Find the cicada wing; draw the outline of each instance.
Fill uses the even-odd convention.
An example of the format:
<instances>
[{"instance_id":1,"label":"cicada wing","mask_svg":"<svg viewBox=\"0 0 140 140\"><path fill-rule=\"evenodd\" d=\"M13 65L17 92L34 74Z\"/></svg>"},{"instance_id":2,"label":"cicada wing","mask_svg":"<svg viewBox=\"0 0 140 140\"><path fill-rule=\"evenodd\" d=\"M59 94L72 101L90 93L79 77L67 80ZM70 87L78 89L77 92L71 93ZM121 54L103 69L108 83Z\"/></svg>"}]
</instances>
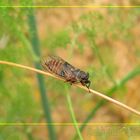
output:
<instances>
[{"instance_id":1,"label":"cicada wing","mask_svg":"<svg viewBox=\"0 0 140 140\"><path fill-rule=\"evenodd\" d=\"M66 61L60 57L58 56L49 56L48 59L53 60L54 60L58 61L62 63L62 68L61 66L60 70L61 68L59 76L60 74L61 76L59 77L66 78L64 79L68 78L73 77L73 72L72 71L76 69L70 64Z\"/></svg>"},{"instance_id":2,"label":"cicada wing","mask_svg":"<svg viewBox=\"0 0 140 140\"><path fill-rule=\"evenodd\" d=\"M44 70L50 73L52 73L48 67L48 64L51 59L47 57L48 58L43 57L41 60L41 64Z\"/></svg>"},{"instance_id":3,"label":"cicada wing","mask_svg":"<svg viewBox=\"0 0 140 140\"><path fill-rule=\"evenodd\" d=\"M54 74L59 77L66 79L70 79L71 77L74 78L75 74L74 76L75 67L74 67L63 59L61 57L49 55L47 58L42 58L41 62L42 66L44 69L45 70L53 74ZM48 67L49 62L53 60L58 61L62 63L62 67L60 69L59 75L57 72L57 74L51 71Z\"/></svg>"},{"instance_id":4,"label":"cicada wing","mask_svg":"<svg viewBox=\"0 0 140 140\"><path fill-rule=\"evenodd\" d=\"M54 60L64 62L62 63L67 62L65 60L58 56L53 56L55 55L51 56L53 55L49 55L47 59L50 60Z\"/></svg>"},{"instance_id":5,"label":"cicada wing","mask_svg":"<svg viewBox=\"0 0 140 140\"><path fill-rule=\"evenodd\" d=\"M41 64L44 70L58 77L64 78L64 73L60 67L59 70L61 72L55 73L54 71L50 70L49 66L52 60L58 62L58 61L62 63L63 65L65 62L65 61L59 57L55 56L48 55L50 56L46 57L43 57L41 60Z\"/></svg>"}]
</instances>

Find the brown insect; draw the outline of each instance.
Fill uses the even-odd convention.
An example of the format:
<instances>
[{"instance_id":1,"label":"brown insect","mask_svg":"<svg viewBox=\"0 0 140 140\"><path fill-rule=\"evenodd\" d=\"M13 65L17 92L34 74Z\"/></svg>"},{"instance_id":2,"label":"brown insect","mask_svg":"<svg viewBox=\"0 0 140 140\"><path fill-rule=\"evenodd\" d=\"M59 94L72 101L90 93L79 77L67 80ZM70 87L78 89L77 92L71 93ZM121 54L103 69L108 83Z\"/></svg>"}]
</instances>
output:
<instances>
[{"instance_id":1,"label":"brown insect","mask_svg":"<svg viewBox=\"0 0 140 140\"><path fill-rule=\"evenodd\" d=\"M89 90L90 85L91 81L90 83L89 77L89 73L87 73L76 68L61 58L56 56L49 56L48 59L46 59L42 60L41 65L42 63L43 68L51 73L52 73L66 80L66 81L72 83L70 84L76 83L80 83L84 86L86 86Z\"/></svg>"}]
</instances>

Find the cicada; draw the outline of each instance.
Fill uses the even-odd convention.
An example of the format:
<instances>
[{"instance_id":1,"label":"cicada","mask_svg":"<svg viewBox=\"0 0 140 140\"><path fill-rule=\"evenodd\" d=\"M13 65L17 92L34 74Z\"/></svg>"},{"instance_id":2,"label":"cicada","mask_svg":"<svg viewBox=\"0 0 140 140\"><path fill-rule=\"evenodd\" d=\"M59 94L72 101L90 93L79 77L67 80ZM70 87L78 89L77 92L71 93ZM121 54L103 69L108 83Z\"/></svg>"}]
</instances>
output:
<instances>
[{"instance_id":1,"label":"cicada","mask_svg":"<svg viewBox=\"0 0 140 140\"><path fill-rule=\"evenodd\" d=\"M80 83L84 86L86 86L89 90L90 85L89 74L88 72L85 72L77 68L76 68L70 64L68 62L57 56L50 56L46 59L42 59L42 62L41 63L44 69L62 78L71 84L76 83Z\"/></svg>"}]
</instances>

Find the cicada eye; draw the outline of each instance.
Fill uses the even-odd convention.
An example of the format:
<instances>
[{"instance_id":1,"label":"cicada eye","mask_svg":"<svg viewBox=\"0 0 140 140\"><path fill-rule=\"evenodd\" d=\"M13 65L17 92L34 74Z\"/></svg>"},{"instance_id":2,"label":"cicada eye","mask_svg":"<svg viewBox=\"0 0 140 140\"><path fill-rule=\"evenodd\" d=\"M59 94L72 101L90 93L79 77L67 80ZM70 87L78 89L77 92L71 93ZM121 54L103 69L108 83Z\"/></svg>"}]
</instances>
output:
<instances>
[{"instance_id":1,"label":"cicada eye","mask_svg":"<svg viewBox=\"0 0 140 140\"><path fill-rule=\"evenodd\" d=\"M84 79L88 79L89 75L90 74L88 74L83 71L81 71L80 74L81 79L86 80Z\"/></svg>"}]
</instances>

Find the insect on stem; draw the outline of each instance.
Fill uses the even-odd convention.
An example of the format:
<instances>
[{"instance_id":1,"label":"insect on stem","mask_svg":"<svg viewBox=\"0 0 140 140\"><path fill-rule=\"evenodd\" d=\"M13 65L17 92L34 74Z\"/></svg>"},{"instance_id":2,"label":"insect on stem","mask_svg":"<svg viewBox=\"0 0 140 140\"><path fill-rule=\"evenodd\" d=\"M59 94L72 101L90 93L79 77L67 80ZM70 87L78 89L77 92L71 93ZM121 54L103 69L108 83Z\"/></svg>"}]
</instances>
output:
<instances>
[{"instance_id":1,"label":"insect on stem","mask_svg":"<svg viewBox=\"0 0 140 140\"><path fill-rule=\"evenodd\" d=\"M139 116L140 116L140 112L120 102L116 100L111 98L111 97L106 96L106 95L94 90L90 89L89 88L90 93L94 93L93 94L105 99L106 100L110 101L108 102L112 102L112 103L117 105L120 106L120 107L125 109L138 115ZM28 70L32 71L48 76L50 76L57 79L65 81L64 80L64 79L59 77L47 72L45 72L41 70L40 70L30 67L23 65L10 62L6 61L0 61L0 64L4 64L12 66L17 67ZM80 88L84 89L84 90L88 91L87 87L83 86L79 84L73 84Z\"/></svg>"},{"instance_id":2,"label":"insect on stem","mask_svg":"<svg viewBox=\"0 0 140 140\"><path fill-rule=\"evenodd\" d=\"M57 56L50 56L46 59L43 59L41 62L42 66L44 69L45 70L62 78L67 82L69 82L71 84L76 83L80 83L84 86L85 86L89 89L91 81L90 83L89 78L89 73L87 73L77 68L76 68L61 58Z\"/></svg>"}]
</instances>

